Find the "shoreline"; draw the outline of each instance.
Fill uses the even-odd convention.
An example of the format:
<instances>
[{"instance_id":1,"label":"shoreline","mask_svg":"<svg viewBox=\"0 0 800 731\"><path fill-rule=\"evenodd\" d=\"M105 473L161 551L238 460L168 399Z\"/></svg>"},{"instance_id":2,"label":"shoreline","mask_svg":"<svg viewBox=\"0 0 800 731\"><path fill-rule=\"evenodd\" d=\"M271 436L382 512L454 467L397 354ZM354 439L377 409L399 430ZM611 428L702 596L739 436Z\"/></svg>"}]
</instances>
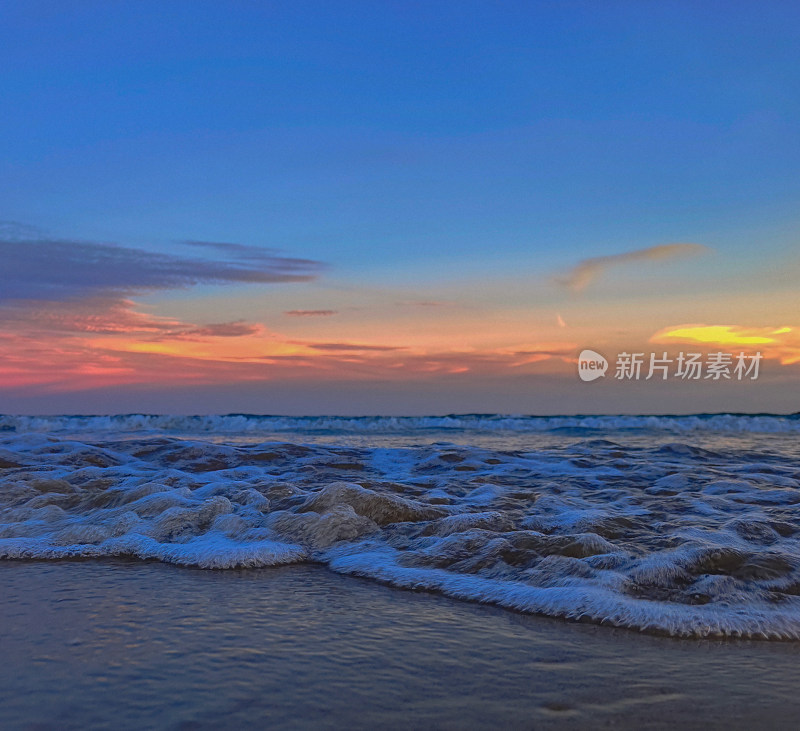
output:
<instances>
[{"instance_id":1,"label":"shoreline","mask_svg":"<svg viewBox=\"0 0 800 731\"><path fill-rule=\"evenodd\" d=\"M414 727L458 728L469 718L472 727L500 725L538 728L665 727L737 728L767 723L773 728L792 728L800 710L796 690L800 676L800 644L746 640L695 640L640 634L629 630L517 613L482 604L459 602L437 594L400 590L363 579L341 576L313 563L273 568L217 571L193 570L159 563L112 559L74 562L1 561L0 570L7 597L0 607L7 661L0 672L0 726L57 728L214 727L268 722L272 727Z\"/></svg>"}]
</instances>

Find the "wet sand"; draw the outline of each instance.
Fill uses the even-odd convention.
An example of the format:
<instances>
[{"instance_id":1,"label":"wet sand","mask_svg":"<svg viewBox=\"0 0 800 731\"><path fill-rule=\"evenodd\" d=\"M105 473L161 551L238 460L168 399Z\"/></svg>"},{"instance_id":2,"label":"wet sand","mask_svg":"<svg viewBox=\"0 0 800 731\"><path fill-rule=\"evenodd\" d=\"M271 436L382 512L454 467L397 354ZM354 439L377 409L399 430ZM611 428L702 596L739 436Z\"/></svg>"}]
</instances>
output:
<instances>
[{"instance_id":1,"label":"wet sand","mask_svg":"<svg viewBox=\"0 0 800 731\"><path fill-rule=\"evenodd\" d=\"M113 560L62 562L0 561L2 657L0 668L0 727L7 729L268 727L273 728L674 728L795 728L800 712L800 642L690 640L644 635L632 631L519 614L426 593L409 592L335 574L316 566L214 571L180 568L154 562Z\"/></svg>"}]
</instances>

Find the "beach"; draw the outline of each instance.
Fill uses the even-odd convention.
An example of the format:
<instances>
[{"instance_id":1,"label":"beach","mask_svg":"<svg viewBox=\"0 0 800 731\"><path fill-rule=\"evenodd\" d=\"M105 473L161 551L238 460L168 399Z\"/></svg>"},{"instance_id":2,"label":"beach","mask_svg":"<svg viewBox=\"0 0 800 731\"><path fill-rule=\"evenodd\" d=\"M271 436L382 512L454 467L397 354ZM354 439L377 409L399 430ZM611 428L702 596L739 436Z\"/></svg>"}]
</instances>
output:
<instances>
[{"instance_id":1,"label":"beach","mask_svg":"<svg viewBox=\"0 0 800 731\"><path fill-rule=\"evenodd\" d=\"M0 726L12 728L192 728L236 726L442 728L753 727L791 728L800 708L796 695L800 639L800 488L796 437L800 421L791 415L686 417L427 417L423 419L231 417L0 417L0 566L5 662L0 694Z\"/></svg>"},{"instance_id":2,"label":"beach","mask_svg":"<svg viewBox=\"0 0 800 731\"><path fill-rule=\"evenodd\" d=\"M316 566L220 571L193 570L152 562L107 560L68 562L0 562L4 599L0 606L4 662L0 670L0 726L7 729L272 727L277 728L642 728L794 728L800 705L796 691L800 677L800 647L794 643L671 639L606 627L524 615L419 592L408 592L335 574Z\"/></svg>"},{"instance_id":3,"label":"beach","mask_svg":"<svg viewBox=\"0 0 800 731\"><path fill-rule=\"evenodd\" d=\"M791 729L800 728L800 176L800 2L323 2L36 2L0 2L0 401L0 731L282 729Z\"/></svg>"}]
</instances>

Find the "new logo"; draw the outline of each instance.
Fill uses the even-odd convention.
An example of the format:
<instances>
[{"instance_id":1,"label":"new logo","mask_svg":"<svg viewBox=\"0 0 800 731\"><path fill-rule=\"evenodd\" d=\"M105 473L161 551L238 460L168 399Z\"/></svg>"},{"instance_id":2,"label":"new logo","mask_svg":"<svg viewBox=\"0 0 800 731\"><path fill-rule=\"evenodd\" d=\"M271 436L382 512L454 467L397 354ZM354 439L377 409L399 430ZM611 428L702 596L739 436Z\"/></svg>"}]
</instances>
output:
<instances>
[{"instance_id":1,"label":"new logo","mask_svg":"<svg viewBox=\"0 0 800 731\"><path fill-rule=\"evenodd\" d=\"M593 350L585 349L580 353L578 361L578 373L581 380L588 382L596 380L597 378L604 377L608 366L607 360L601 355Z\"/></svg>"}]
</instances>

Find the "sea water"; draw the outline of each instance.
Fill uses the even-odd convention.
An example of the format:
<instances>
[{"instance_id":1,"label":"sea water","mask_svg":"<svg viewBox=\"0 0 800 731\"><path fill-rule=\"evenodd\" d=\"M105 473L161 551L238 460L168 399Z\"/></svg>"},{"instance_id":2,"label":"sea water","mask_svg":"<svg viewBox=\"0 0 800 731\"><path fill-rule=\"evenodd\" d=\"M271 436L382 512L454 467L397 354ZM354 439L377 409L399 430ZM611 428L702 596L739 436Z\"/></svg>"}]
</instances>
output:
<instances>
[{"instance_id":1,"label":"sea water","mask_svg":"<svg viewBox=\"0 0 800 731\"><path fill-rule=\"evenodd\" d=\"M462 729L466 728L561 729L796 729L800 706L800 643L658 637L615 628L523 614L425 592L412 592L336 574L313 564L211 571L126 558L76 561L0 561L2 662L0 666L0 726L4 731L31 730L280 728L285 729Z\"/></svg>"},{"instance_id":2,"label":"sea water","mask_svg":"<svg viewBox=\"0 0 800 731\"><path fill-rule=\"evenodd\" d=\"M596 623L679 637L800 640L800 420L796 416L719 414L690 416L550 417L483 415L393 418L388 417L170 416L0 417L0 558L55 561L116 557L219 570L310 564L403 589L432 591L460 601L488 603L514 611Z\"/></svg>"}]
</instances>

